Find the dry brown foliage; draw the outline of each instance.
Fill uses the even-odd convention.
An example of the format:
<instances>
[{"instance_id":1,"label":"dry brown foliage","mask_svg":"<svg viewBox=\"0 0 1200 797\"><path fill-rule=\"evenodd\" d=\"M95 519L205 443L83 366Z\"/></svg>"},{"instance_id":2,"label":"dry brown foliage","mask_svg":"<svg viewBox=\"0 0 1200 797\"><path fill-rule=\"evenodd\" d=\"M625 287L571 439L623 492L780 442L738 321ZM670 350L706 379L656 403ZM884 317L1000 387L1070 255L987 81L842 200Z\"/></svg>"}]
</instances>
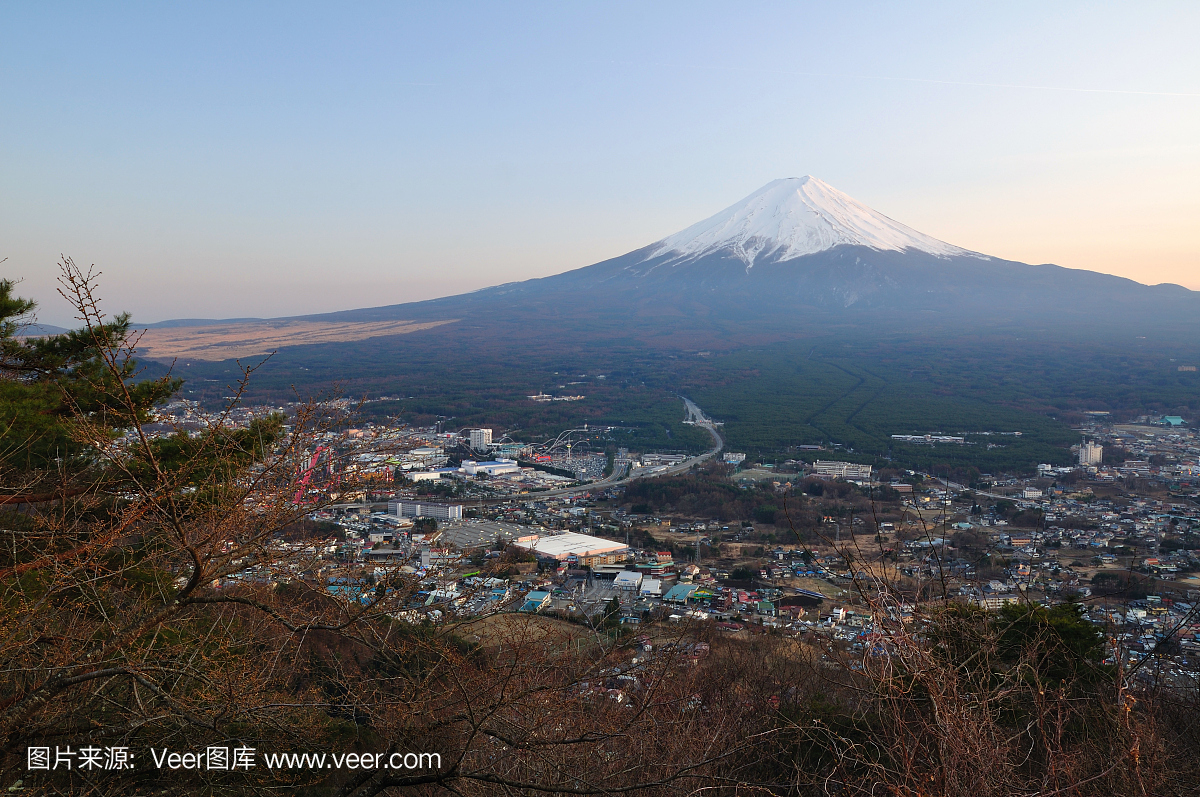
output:
<instances>
[{"instance_id":1,"label":"dry brown foliage","mask_svg":"<svg viewBox=\"0 0 1200 797\"><path fill-rule=\"evenodd\" d=\"M256 439L221 415L202 435L172 450L140 434L112 439L102 418L80 412L72 429L78 443L90 446L95 459L49 498L28 496L0 510L0 785L38 794L455 794L938 795L962 797L1194 793L1197 695L1174 682L1150 684L1072 653L1055 626L1013 617L1004 622L954 603L941 570L922 586L905 583L890 568L859 568L852 585L874 630L860 648L814 634L802 640L762 632L720 636L711 627L655 629L653 652L609 631L527 615L475 621L449 613L442 624L408 622L420 584L399 567L376 571L321 556L323 541L289 544L282 533L309 510L292 501L317 439L340 451L341 412L315 402L299 411L283 437ZM438 753L441 766L422 769L268 769L263 755L289 751L317 753ZM79 748L126 746L136 755L134 769L36 772L27 770L27 747ZM154 766L149 750L202 751L209 745L255 748L258 766L248 770L167 771ZM65 280L86 329L102 325L90 275L68 269ZM118 374L137 347L134 339L102 348L106 369ZM117 404L137 403L123 379L96 384ZM29 475L12 466L0 478L5 494L19 495ZM853 535L842 547L848 565L872 558Z\"/></svg>"}]
</instances>

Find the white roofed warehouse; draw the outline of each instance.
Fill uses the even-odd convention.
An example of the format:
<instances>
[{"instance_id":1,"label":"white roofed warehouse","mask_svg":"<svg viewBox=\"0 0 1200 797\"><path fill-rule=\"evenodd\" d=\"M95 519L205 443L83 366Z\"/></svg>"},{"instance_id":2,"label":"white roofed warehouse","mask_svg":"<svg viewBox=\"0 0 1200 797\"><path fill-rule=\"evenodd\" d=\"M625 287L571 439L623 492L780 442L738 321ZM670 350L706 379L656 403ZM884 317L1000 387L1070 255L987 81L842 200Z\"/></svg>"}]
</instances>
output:
<instances>
[{"instance_id":1,"label":"white roofed warehouse","mask_svg":"<svg viewBox=\"0 0 1200 797\"><path fill-rule=\"evenodd\" d=\"M592 567L601 564L610 564L623 561L628 557L628 548L624 543L574 532L542 536L532 535L518 538L511 543L519 548L532 552L542 561L571 562Z\"/></svg>"}]
</instances>

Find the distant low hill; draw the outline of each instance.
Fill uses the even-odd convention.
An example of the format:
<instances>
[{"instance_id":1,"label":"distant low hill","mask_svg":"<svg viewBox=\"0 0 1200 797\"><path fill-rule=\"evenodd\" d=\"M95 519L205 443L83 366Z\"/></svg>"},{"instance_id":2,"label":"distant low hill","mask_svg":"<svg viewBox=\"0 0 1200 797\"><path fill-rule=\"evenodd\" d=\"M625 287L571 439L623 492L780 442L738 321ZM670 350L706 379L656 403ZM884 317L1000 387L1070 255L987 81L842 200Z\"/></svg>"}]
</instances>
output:
<instances>
[{"instance_id":1,"label":"distant low hill","mask_svg":"<svg viewBox=\"0 0 1200 797\"><path fill-rule=\"evenodd\" d=\"M22 337L37 337L60 334L67 332L66 328L51 325L34 323L23 325L17 334Z\"/></svg>"}]
</instances>

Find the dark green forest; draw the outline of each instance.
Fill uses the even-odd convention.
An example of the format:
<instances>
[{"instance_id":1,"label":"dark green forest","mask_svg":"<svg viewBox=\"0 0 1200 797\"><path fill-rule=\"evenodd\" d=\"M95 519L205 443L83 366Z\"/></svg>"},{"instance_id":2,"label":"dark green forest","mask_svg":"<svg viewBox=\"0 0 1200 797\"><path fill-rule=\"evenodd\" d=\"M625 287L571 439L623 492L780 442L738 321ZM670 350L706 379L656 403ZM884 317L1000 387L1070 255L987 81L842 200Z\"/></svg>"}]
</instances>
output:
<instances>
[{"instance_id":1,"label":"dark green forest","mask_svg":"<svg viewBox=\"0 0 1200 797\"><path fill-rule=\"evenodd\" d=\"M731 354L711 364L709 373L698 372L700 386L693 391L695 399L716 419L724 421L728 446L759 456L775 456L802 445L840 445L867 461L891 458L901 465L928 467L933 462L973 466L984 471L1025 471L1040 461L1063 464L1071 457L1068 447L1080 437L1060 419L1010 403L969 396L947 395L938 382L906 371L877 357L818 357L799 346L780 346L764 350ZM892 443L891 434L925 434L967 435L967 445L932 446ZM1021 435L978 434L1020 431Z\"/></svg>"},{"instance_id":2,"label":"dark green forest","mask_svg":"<svg viewBox=\"0 0 1200 797\"><path fill-rule=\"evenodd\" d=\"M485 425L520 439L538 441L583 424L616 427L610 440L635 450L701 451L710 444L706 433L685 425L679 394L686 394L723 425L727 448L766 460L800 457L796 446L819 445L835 448L840 458L915 468L1001 473L1029 471L1038 463L1066 464L1086 410L1108 411L1117 421L1145 414L1175 414L1194 419L1200 412L1200 373L1178 371L1178 364L1200 362L1200 343L1132 338L1075 339L1061 333L899 334L845 329L756 346L747 340L708 352L684 348L676 335L656 341L598 336L489 335L442 329L400 337L284 349L265 361L252 376L249 401L282 402L316 396L391 397L363 406L367 418L396 417L418 425L443 420L447 429ZM175 370L187 380L184 395L218 407L238 371L235 363L193 363ZM893 444L891 434L967 434L967 446ZM526 397L542 391L552 395L585 395L582 401L534 402Z\"/></svg>"}]
</instances>

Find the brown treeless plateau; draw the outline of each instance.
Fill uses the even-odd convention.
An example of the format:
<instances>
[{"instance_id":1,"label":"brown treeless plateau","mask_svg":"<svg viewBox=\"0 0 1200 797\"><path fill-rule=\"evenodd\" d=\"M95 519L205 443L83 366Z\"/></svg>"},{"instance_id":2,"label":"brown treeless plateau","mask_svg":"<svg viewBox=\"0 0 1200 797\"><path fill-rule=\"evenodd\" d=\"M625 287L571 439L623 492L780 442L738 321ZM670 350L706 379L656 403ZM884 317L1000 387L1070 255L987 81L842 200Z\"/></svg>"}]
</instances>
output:
<instances>
[{"instance_id":1,"label":"brown treeless plateau","mask_svg":"<svg viewBox=\"0 0 1200 797\"><path fill-rule=\"evenodd\" d=\"M418 322L401 320L372 322L326 322L295 320L265 320L144 329L137 333L136 350L139 357L151 360L170 362L176 360L219 361L236 358L267 355L282 347L363 340L374 337L402 335L451 323L457 318L427 322Z\"/></svg>"}]
</instances>

